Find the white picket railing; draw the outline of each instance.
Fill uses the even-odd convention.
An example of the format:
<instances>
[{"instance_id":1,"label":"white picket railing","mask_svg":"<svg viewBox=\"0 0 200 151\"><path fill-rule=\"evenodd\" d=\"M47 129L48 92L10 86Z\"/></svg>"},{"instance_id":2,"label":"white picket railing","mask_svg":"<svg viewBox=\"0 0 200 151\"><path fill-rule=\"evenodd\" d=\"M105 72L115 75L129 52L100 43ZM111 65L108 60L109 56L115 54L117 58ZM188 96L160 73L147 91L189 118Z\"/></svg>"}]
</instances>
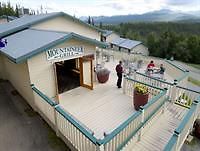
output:
<instances>
[{"instance_id":1,"label":"white picket railing","mask_svg":"<svg viewBox=\"0 0 200 151\"><path fill-rule=\"evenodd\" d=\"M44 113L43 114L42 116L46 116L51 122L54 126L55 124L55 111L54 107L56 104L56 103L43 94L33 85L31 85L33 90L34 90L34 93L35 103L40 112Z\"/></svg>"},{"instance_id":2,"label":"white picket railing","mask_svg":"<svg viewBox=\"0 0 200 151\"><path fill-rule=\"evenodd\" d=\"M127 121L120 125L120 126L107 136L106 136L104 140L102 140L102 141L104 145L104 150L107 151L113 151L118 150L127 144L129 140L133 138L135 135L135 139L138 140L138 134L137 136L138 131L142 124L142 116L141 112L137 112L133 114Z\"/></svg>"},{"instance_id":3,"label":"white picket railing","mask_svg":"<svg viewBox=\"0 0 200 151\"><path fill-rule=\"evenodd\" d=\"M127 78L126 76L123 80L123 93L129 96L133 97L133 93L135 85L137 84L141 84L145 85L148 89L149 95L149 99L153 99L152 98L160 93L161 89L158 88L160 87L149 85L151 84L147 84L138 80L136 80L132 79L127 76Z\"/></svg>"},{"instance_id":4,"label":"white picket railing","mask_svg":"<svg viewBox=\"0 0 200 151\"><path fill-rule=\"evenodd\" d=\"M173 92L174 93L174 97L173 99L175 103L183 106L186 107L190 108L190 105L191 107L193 101L197 99L197 98L200 94L200 92L195 91L190 89L178 86L176 86Z\"/></svg>"},{"instance_id":5,"label":"white picket railing","mask_svg":"<svg viewBox=\"0 0 200 151\"><path fill-rule=\"evenodd\" d=\"M73 146L77 149L83 151L94 151L98 149L98 145L96 144L97 140L93 135L93 134L89 129L84 126L79 122L76 121L74 117L72 117L65 111L59 106L56 106L56 111L57 129L68 139L66 140L70 141Z\"/></svg>"},{"instance_id":6,"label":"white picket railing","mask_svg":"<svg viewBox=\"0 0 200 151\"><path fill-rule=\"evenodd\" d=\"M86 151L92 151L99 150L98 140L94 137L92 132L85 126L83 125L79 122L73 117L65 111L58 105L39 90L33 85L31 85L32 88L35 94L35 102L40 114L42 111L42 116L46 116L48 120L50 120L54 126L57 134L58 134L59 131L67 140L71 142L71 143L77 150Z\"/></svg>"},{"instance_id":7,"label":"white picket railing","mask_svg":"<svg viewBox=\"0 0 200 151\"><path fill-rule=\"evenodd\" d=\"M144 74L137 72L132 73L136 75L135 76L133 75L134 76L136 80L143 82L147 84L161 88L167 88L168 92L167 90L167 95L169 98L170 99L172 98L174 83L167 82L160 79L155 79L157 78L150 77Z\"/></svg>"}]
</instances>

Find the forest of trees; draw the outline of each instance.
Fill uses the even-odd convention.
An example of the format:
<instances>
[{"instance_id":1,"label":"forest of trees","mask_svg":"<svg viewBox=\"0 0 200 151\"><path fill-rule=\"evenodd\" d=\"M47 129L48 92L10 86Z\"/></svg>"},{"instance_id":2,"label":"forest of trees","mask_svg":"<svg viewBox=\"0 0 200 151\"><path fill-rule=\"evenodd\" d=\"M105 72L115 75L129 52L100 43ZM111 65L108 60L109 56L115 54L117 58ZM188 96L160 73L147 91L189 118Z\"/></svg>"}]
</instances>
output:
<instances>
[{"instance_id":1,"label":"forest of trees","mask_svg":"<svg viewBox=\"0 0 200 151\"><path fill-rule=\"evenodd\" d=\"M103 28L105 29L112 30L119 34L122 37L124 37L136 40L142 41L149 49L150 55L165 58L170 58L173 56L175 60L180 60L186 62L200 64L200 58L199 60L200 54L200 23L169 23L165 22L167 23L122 23L118 25L104 25Z\"/></svg>"},{"instance_id":2,"label":"forest of trees","mask_svg":"<svg viewBox=\"0 0 200 151\"><path fill-rule=\"evenodd\" d=\"M19 17L19 15L18 6L16 5L14 9L13 5L12 7L10 2L6 3L4 3L0 2L0 16L5 15L10 16L14 16Z\"/></svg>"}]
</instances>

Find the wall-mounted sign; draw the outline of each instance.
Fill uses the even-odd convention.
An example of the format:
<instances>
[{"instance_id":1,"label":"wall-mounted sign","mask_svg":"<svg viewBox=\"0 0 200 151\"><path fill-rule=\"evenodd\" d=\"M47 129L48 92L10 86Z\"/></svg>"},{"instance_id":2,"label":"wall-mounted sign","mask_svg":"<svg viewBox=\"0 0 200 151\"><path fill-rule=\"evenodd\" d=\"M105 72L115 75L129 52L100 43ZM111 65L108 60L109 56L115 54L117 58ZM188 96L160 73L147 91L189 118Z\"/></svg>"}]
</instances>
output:
<instances>
[{"instance_id":1,"label":"wall-mounted sign","mask_svg":"<svg viewBox=\"0 0 200 151\"><path fill-rule=\"evenodd\" d=\"M46 51L47 59L48 60L58 59L62 58L75 56L82 55L84 52L84 48L81 46L73 46L64 48L59 48L51 49Z\"/></svg>"}]
</instances>

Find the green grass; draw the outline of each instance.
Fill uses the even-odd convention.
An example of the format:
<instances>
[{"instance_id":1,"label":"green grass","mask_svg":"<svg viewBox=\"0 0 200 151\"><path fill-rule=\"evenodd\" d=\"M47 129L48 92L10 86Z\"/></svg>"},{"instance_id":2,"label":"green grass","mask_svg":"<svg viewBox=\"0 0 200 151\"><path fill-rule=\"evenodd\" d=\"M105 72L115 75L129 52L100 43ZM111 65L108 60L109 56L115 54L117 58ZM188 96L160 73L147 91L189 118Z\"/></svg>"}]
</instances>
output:
<instances>
[{"instance_id":1,"label":"green grass","mask_svg":"<svg viewBox=\"0 0 200 151\"><path fill-rule=\"evenodd\" d=\"M200 64L192 64L188 63L188 65L198 69L200 70Z\"/></svg>"},{"instance_id":2,"label":"green grass","mask_svg":"<svg viewBox=\"0 0 200 151\"><path fill-rule=\"evenodd\" d=\"M189 76L188 81L197 86L200 86L200 81L191 77L190 78Z\"/></svg>"}]
</instances>

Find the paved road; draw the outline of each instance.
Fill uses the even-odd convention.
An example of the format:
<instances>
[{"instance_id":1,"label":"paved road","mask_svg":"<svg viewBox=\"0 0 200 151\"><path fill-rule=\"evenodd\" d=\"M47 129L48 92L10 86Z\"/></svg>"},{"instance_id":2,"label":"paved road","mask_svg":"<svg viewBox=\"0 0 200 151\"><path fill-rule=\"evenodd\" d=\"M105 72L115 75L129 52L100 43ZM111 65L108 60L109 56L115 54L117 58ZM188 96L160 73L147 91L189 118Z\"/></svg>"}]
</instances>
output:
<instances>
[{"instance_id":1,"label":"paved road","mask_svg":"<svg viewBox=\"0 0 200 151\"><path fill-rule=\"evenodd\" d=\"M32 110L20 96L16 93L8 82L4 82L0 81L0 151L65 151L69 150L63 142L55 136L55 134L47 124L41 119L39 115L32 111Z\"/></svg>"}]
</instances>

